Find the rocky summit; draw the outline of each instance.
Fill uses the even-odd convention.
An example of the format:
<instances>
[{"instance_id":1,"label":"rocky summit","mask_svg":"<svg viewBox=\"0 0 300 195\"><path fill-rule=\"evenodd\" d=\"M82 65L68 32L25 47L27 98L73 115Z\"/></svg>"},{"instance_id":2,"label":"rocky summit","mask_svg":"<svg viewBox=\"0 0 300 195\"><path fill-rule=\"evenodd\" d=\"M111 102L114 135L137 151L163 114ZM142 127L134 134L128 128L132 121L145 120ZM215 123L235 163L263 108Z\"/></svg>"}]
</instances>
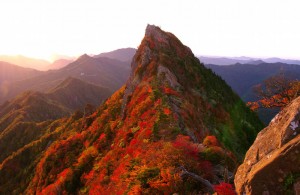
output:
<instances>
[{"instance_id":1,"label":"rocky summit","mask_svg":"<svg viewBox=\"0 0 300 195\"><path fill-rule=\"evenodd\" d=\"M235 184L238 194L300 194L300 96L283 110L270 122L269 126L262 130L258 135L254 143L247 153L243 163L238 169L235 178Z\"/></svg>"}]
</instances>

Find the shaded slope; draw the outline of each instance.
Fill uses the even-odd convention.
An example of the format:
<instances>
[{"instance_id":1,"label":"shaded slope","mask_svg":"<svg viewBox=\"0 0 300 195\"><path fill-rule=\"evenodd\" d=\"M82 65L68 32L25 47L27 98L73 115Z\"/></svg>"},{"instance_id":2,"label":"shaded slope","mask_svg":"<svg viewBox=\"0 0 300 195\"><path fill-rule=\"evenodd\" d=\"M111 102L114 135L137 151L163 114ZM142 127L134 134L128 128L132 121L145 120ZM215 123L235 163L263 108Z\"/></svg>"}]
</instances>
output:
<instances>
[{"instance_id":1,"label":"shaded slope","mask_svg":"<svg viewBox=\"0 0 300 195\"><path fill-rule=\"evenodd\" d=\"M81 109L88 103L94 105L98 105L112 94L112 91L107 88L102 87L89 83L82 81L82 80L71 77L69 77L60 84L46 93L47 94L49 98L60 103L66 107L74 111L75 110L81 108Z\"/></svg>"},{"instance_id":2,"label":"shaded slope","mask_svg":"<svg viewBox=\"0 0 300 195\"><path fill-rule=\"evenodd\" d=\"M48 93L44 93L29 91L22 94L10 101L4 104L0 108L0 150L2 151L0 155L0 162L13 152L43 135L44 131L42 130L49 121L68 116L76 110L81 110L83 111L86 104L91 104L97 106L108 97L112 93L108 89L93 85L74 78L68 78L63 82Z\"/></svg>"},{"instance_id":3,"label":"shaded slope","mask_svg":"<svg viewBox=\"0 0 300 195\"><path fill-rule=\"evenodd\" d=\"M258 119L231 90L222 79L204 67L192 53L190 49L182 44L173 34L163 31L157 27L148 25L145 36L132 62L132 70L130 78L124 87L115 93L92 115L72 121L68 126L61 126L56 129L66 128L65 132L60 135L54 143L50 145L42 155L35 158L38 162L33 173L25 173L22 178L33 178L24 182L28 186L25 193L34 194L61 193L74 194L78 193L105 194L144 193L148 194L177 193L183 194L213 192L212 186L206 183L216 184L226 179L222 176L225 169L230 177L235 168L237 162L236 158L240 159L262 125ZM4 162L0 168L0 176L5 180L10 162L18 163L19 159L11 156L11 160ZM10 186L19 192L24 190L10 182L3 186ZM33 149L27 153L33 155ZM194 178L203 178L205 182ZM199 177L190 177L194 175Z\"/></svg>"}]
</instances>

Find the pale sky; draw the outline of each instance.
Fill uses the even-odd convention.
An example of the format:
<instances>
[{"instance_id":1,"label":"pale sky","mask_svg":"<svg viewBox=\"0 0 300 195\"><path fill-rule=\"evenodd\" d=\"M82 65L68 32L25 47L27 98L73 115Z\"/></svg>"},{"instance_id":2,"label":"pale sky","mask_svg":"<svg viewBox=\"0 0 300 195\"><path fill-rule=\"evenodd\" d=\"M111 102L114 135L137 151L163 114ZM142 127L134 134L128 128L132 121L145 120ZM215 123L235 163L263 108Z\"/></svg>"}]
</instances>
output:
<instances>
[{"instance_id":1,"label":"pale sky","mask_svg":"<svg viewBox=\"0 0 300 195\"><path fill-rule=\"evenodd\" d=\"M300 1L296 0L150 0L108 0L104 1L100 0L0 0L0 54L21 54L27 56L51 60L54 55L58 54L72 56L77 56L84 53L91 54L96 54L120 48L129 47L137 48L141 41L147 24L154 24L174 34L197 55L230 56L275 57L300 59Z\"/></svg>"}]
</instances>

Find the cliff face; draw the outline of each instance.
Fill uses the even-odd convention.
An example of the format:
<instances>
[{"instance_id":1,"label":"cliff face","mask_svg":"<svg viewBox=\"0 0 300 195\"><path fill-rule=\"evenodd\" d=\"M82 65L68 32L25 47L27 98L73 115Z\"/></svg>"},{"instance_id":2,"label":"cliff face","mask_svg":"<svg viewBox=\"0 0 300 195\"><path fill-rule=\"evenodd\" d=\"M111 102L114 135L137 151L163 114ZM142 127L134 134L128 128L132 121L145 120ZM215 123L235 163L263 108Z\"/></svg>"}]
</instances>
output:
<instances>
[{"instance_id":1,"label":"cliff face","mask_svg":"<svg viewBox=\"0 0 300 195\"><path fill-rule=\"evenodd\" d=\"M243 164L239 167L235 177L235 183L238 194L286 194L294 192L299 195L300 191L299 185L300 183L300 108L300 96L275 117L268 126L259 133L255 141L248 151Z\"/></svg>"}]
</instances>

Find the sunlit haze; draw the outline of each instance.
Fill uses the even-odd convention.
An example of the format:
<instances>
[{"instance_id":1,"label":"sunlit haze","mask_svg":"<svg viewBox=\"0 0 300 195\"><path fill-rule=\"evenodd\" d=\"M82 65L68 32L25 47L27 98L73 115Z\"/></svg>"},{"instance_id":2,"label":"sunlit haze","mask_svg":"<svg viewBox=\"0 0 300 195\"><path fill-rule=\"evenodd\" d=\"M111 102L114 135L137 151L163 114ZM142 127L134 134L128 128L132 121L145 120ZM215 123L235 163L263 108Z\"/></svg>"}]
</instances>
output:
<instances>
[{"instance_id":1,"label":"sunlit haze","mask_svg":"<svg viewBox=\"0 0 300 195\"><path fill-rule=\"evenodd\" d=\"M2 0L0 4L0 22L1 26L0 41L0 55L4 54L13 55L21 54L26 56L51 60L58 55L77 56L84 53L95 54L125 47L137 47L143 37L144 31L147 24L154 24L174 34L197 55L270 57L293 58L300 59L300 31L299 24L300 18L299 1L295 0L248 0L244 1L238 0L212 0L160 1L156 0L150 1L121 1L78 0L74 1L68 0Z\"/></svg>"}]
</instances>

